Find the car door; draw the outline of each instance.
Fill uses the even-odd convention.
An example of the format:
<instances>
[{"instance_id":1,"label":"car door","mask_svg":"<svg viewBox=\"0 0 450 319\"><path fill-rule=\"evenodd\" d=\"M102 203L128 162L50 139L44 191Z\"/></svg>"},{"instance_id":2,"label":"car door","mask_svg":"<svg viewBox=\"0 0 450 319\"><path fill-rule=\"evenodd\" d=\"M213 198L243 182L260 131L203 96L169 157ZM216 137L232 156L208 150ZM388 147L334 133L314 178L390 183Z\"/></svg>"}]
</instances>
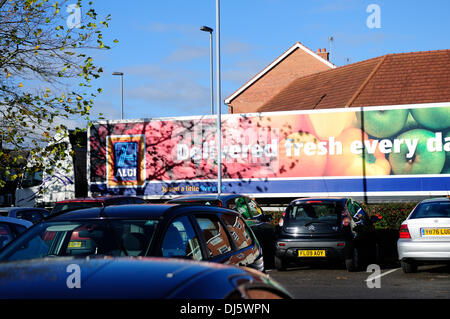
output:
<instances>
[{"instance_id":1,"label":"car door","mask_svg":"<svg viewBox=\"0 0 450 319\"><path fill-rule=\"evenodd\" d=\"M205 213L199 213L192 216L199 232L199 237L205 250L205 257L208 261L229 264L235 264L232 259L236 249L230 235L217 214Z\"/></svg>"},{"instance_id":2,"label":"car door","mask_svg":"<svg viewBox=\"0 0 450 319\"><path fill-rule=\"evenodd\" d=\"M228 232L234 244L235 252L231 258L229 263L236 265L241 265L248 266L254 263L257 258L258 258L259 254L258 248L255 242L255 238L254 238L245 221L240 217L236 215L230 214L222 214L220 218Z\"/></svg>"},{"instance_id":3,"label":"car door","mask_svg":"<svg viewBox=\"0 0 450 319\"><path fill-rule=\"evenodd\" d=\"M204 258L197 232L195 230L188 216L180 216L171 221L165 230L162 236L160 255L164 257L171 257L184 258L198 260L203 260Z\"/></svg>"}]
</instances>

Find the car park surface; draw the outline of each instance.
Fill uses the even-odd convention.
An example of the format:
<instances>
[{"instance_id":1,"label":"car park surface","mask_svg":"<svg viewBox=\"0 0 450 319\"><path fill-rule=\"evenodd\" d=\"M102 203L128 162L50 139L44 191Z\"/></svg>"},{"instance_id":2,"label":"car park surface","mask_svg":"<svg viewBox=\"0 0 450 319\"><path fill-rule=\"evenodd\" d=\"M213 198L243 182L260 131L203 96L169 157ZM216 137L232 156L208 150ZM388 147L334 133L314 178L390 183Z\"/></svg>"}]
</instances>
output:
<instances>
[{"instance_id":1,"label":"car park surface","mask_svg":"<svg viewBox=\"0 0 450 319\"><path fill-rule=\"evenodd\" d=\"M54 258L19 261L0 264L0 298L17 299L67 299L176 299L282 299L291 297L289 293L271 278L259 271L232 266L206 262L197 262L178 259L154 258L149 257L143 258L120 257L114 258L89 258L60 257ZM71 269L76 269L79 275L79 280L68 280L68 276L72 274Z\"/></svg>"},{"instance_id":2,"label":"car park surface","mask_svg":"<svg viewBox=\"0 0 450 319\"><path fill-rule=\"evenodd\" d=\"M239 194L205 194L199 195L182 196L169 200L168 203L175 203L189 205L202 205L224 207L239 212L249 226L250 226L262 248L264 256L266 267L270 269L273 265L275 237L276 233L276 228L271 222L272 216L268 214L265 214L263 210L255 200L247 196Z\"/></svg>"},{"instance_id":3,"label":"car park surface","mask_svg":"<svg viewBox=\"0 0 450 319\"><path fill-rule=\"evenodd\" d=\"M110 206L73 211L58 215L36 225L0 253L0 261L4 262L9 261L61 256L76 256L80 257L91 256L156 256L172 258L181 258L251 267L261 271L265 268L260 246L253 233L237 212L217 207L181 205L172 204L150 205L130 205Z\"/></svg>"},{"instance_id":4,"label":"car park surface","mask_svg":"<svg viewBox=\"0 0 450 319\"><path fill-rule=\"evenodd\" d=\"M49 216L50 212L44 208L30 207L0 207L0 216L5 216L27 220L33 223L36 223L41 221L45 218Z\"/></svg>"},{"instance_id":5,"label":"car park surface","mask_svg":"<svg viewBox=\"0 0 450 319\"><path fill-rule=\"evenodd\" d=\"M138 204L142 204L146 201L139 197L134 196L118 195L111 195L109 196L104 196L85 198L78 198L60 201L56 202L56 203L51 212L52 216L53 215L59 214L75 210L93 207L101 207L113 205Z\"/></svg>"},{"instance_id":6,"label":"car park surface","mask_svg":"<svg viewBox=\"0 0 450 319\"><path fill-rule=\"evenodd\" d=\"M418 266L430 262L446 262L450 264L450 198L435 198L421 201L413 210L406 220L401 224L397 246L399 259L403 270L406 273L417 272Z\"/></svg>"},{"instance_id":7,"label":"car park surface","mask_svg":"<svg viewBox=\"0 0 450 319\"><path fill-rule=\"evenodd\" d=\"M11 217L0 216L0 249L7 245L7 244L15 239L33 225L33 223L29 221Z\"/></svg>"},{"instance_id":8,"label":"car park surface","mask_svg":"<svg viewBox=\"0 0 450 319\"><path fill-rule=\"evenodd\" d=\"M376 219L371 220L358 203L349 198L303 198L292 201L287 208L280 223L280 227L276 242L275 261L275 267L279 270L284 270L293 262L297 263L302 261L321 260L344 261L348 271L358 270L362 266L376 260L377 254L376 234L373 225Z\"/></svg>"}]
</instances>

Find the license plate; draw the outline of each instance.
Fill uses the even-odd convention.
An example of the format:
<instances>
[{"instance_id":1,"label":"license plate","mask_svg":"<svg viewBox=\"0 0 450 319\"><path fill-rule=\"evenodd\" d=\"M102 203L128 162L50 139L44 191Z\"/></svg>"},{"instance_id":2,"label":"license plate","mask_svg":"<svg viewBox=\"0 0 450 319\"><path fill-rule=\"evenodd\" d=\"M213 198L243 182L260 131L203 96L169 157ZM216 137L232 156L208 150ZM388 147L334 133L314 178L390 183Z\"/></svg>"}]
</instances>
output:
<instances>
[{"instance_id":1,"label":"license plate","mask_svg":"<svg viewBox=\"0 0 450 319\"><path fill-rule=\"evenodd\" d=\"M326 255L326 251L324 250L298 250L298 257L325 257Z\"/></svg>"},{"instance_id":2,"label":"license plate","mask_svg":"<svg viewBox=\"0 0 450 319\"><path fill-rule=\"evenodd\" d=\"M69 242L68 247L69 248L80 248L82 246L82 242L78 242L73 241Z\"/></svg>"},{"instance_id":3,"label":"license plate","mask_svg":"<svg viewBox=\"0 0 450 319\"><path fill-rule=\"evenodd\" d=\"M450 228L425 228L421 229L421 235L424 236L450 236Z\"/></svg>"}]
</instances>

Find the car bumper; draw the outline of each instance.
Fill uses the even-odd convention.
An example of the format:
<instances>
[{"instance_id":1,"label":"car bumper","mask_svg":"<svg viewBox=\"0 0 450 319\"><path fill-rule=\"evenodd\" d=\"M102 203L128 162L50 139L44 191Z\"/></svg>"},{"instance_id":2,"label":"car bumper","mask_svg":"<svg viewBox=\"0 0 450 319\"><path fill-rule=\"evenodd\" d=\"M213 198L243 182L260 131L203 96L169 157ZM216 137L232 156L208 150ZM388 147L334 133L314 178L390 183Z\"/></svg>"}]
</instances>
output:
<instances>
[{"instance_id":1,"label":"car bumper","mask_svg":"<svg viewBox=\"0 0 450 319\"><path fill-rule=\"evenodd\" d=\"M417 260L428 260L432 261L445 260L450 260L450 242L417 242L407 239L399 239L397 243L397 248L398 252L399 260L404 260L408 259Z\"/></svg>"},{"instance_id":2,"label":"car bumper","mask_svg":"<svg viewBox=\"0 0 450 319\"><path fill-rule=\"evenodd\" d=\"M351 243L347 242L344 240L309 240L305 241L299 240L283 240L281 239L276 241L276 250L275 252L276 256L285 259L305 259L309 260L320 259L335 259L342 260L346 257L349 252L349 248L351 247ZM299 257L298 252L300 250L325 250L325 257Z\"/></svg>"}]
</instances>

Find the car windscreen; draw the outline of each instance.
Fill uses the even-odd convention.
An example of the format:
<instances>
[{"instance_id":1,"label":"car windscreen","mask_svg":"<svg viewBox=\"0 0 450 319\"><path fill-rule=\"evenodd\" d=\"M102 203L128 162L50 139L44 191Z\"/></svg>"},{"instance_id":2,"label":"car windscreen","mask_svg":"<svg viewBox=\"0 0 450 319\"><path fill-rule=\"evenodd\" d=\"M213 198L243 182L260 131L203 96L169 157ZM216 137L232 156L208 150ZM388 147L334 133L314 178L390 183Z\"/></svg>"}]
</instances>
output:
<instances>
[{"instance_id":1,"label":"car windscreen","mask_svg":"<svg viewBox=\"0 0 450 319\"><path fill-rule=\"evenodd\" d=\"M315 203L309 202L306 202L293 205L288 209L286 216L286 220L294 222L300 226L308 224L312 222L322 222L327 223L331 225L336 225L339 223L339 219L342 211L339 204L335 202L319 202Z\"/></svg>"},{"instance_id":2,"label":"car windscreen","mask_svg":"<svg viewBox=\"0 0 450 319\"><path fill-rule=\"evenodd\" d=\"M95 255L120 256L145 256L151 244L155 233L158 222L157 220L91 220L89 221L51 221L43 222L30 229L10 245L0 252L0 262L60 256L68 256L81 257Z\"/></svg>"},{"instance_id":3,"label":"car windscreen","mask_svg":"<svg viewBox=\"0 0 450 319\"><path fill-rule=\"evenodd\" d=\"M434 202L432 203L422 203L418 205L418 206L411 215L409 219L430 218L450 218L450 202Z\"/></svg>"},{"instance_id":4,"label":"car windscreen","mask_svg":"<svg viewBox=\"0 0 450 319\"><path fill-rule=\"evenodd\" d=\"M95 207L99 207L103 206L101 202L70 202L66 203L57 203L51 212L52 215L55 214L72 211L80 209L90 208Z\"/></svg>"}]
</instances>

